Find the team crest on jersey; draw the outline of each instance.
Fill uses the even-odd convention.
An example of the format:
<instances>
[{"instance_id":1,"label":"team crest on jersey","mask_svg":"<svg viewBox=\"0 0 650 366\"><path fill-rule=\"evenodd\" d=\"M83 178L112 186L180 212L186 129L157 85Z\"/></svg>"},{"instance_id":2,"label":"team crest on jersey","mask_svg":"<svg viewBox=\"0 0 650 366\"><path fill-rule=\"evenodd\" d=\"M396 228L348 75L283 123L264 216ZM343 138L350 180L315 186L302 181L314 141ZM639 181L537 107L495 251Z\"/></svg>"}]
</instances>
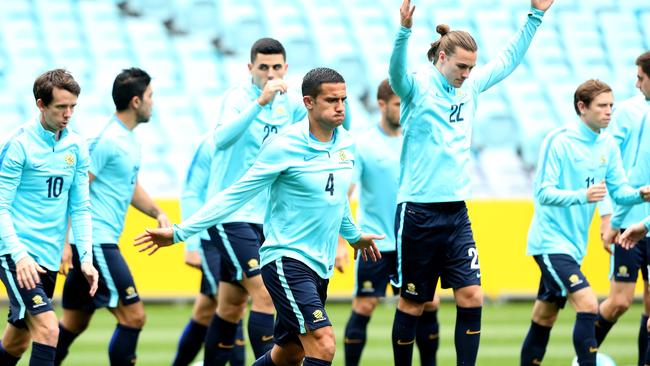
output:
<instances>
[{"instance_id":1,"label":"team crest on jersey","mask_svg":"<svg viewBox=\"0 0 650 366\"><path fill-rule=\"evenodd\" d=\"M286 111L284 107L283 106L279 106L274 110L274 114L277 115L282 115L286 114Z\"/></svg>"},{"instance_id":2,"label":"team crest on jersey","mask_svg":"<svg viewBox=\"0 0 650 366\"><path fill-rule=\"evenodd\" d=\"M250 270L253 270L258 268L259 266L259 262L257 259L253 258L247 262Z\"/></svg>"},{"instance_id":3,"label":"team crest on jersey","mask_svg":"<svg viewBox=\"0 0 650 366\"><path fill-rule=\"evenodd\" d=\"M600 160L600 164L601 166L605 166L607 162L607 158L603 155L601 155Z\"/></svg>"},{"instance_id":4,"label":"team crest on jersey","mask_svg":"<svg viewBox=\"0 0 650 366\"><path fill-rule=\"evenodd\" d=\"M569 276L569 281L571 285L569 286L573 287L582 283L584 282L579 278L580 277L576 274L571 274L573 275Z\"/></svg>"},{"instance_id":5,"label":"team crest on jersey","mask_svg":"<svg viewBox=\"0 0 650 366\"><path fill-rule=\"evenodd\" d=\"M339 162L341 162L341 163L353 160L353 158L352 153L346 150L342 150L338 152Z\"/></svg>"},{"instance_id":6,"label":"team crest on jersey","mask_svg":"<svg viewBox=\"0 0 650 366\"><path fill-rule=\"evenodd\" d=\"M411 283L409 283L407 284L406 293L413 295L418 295L417 291L416 293L416 288L415 284Z\"/></svg>"},{"instance_id":7,"label":"team crest on jersey","mask_svg":"<svg viewBox=\"0 0 650 366\"><path fill-rule=\"evenodd\" d=\"M368 281L364 281L362 285L362 292L373 292L374 290L373 284L371 281L367 280Z\"/></svg>"},{"instance_id":8,"label":"team crest on jersey","mask_svg":"<svg viewBox=\"0 0 650 366\"><path fill-rule=\"evenodd\" d=\"M70 166L74 165L75 161L75 159L73 155L69 153L68 153L64 156L64 160L68 166Z\"/></svg>"},{"instance_id":9,"label":"team crest on jersey","mask_svg":"<svg viewBox=\"0 0 650 366\"><path fill-rule=\"evenodd\" d=\"M312 314L314 318L314 323L315 323L327 320L326 319L322 310L318 309L319 310L315 310Z\"/></svg>"},{"instance_id":10,"label":"team crest on jersey","mask_svg":"<svg viewBox=\"0 0 650 366\"><path fill-rule=\"evenodd\" d=\"M619 266L617 276L620 277L629 277L630 274L629 274L627 266L623 265L621 266Z\"/></svg>"},{"instance_id":11,"label":"team crest on jersey","mask_svg":"<svg viewBox=\"0 0 650 366\"><path fill-rule=\"evenodd\" d=\"M126 299L130 299L135 297L138 296L136 292L134 287L132 286L130 286L126 288L125 292L127 296L126 295Z\"/></svg>"},{"instance_id":12,"label":"team crest on jersey","mask_svg":"<svg viewBox=\"0 0 650 366\"><path fill-rule=\"evenodd\" d=\"M32 297L33 307L33 308L37 308L46 305L46 303L40 295L36 295Z\"/></svg>"}]
</instances>

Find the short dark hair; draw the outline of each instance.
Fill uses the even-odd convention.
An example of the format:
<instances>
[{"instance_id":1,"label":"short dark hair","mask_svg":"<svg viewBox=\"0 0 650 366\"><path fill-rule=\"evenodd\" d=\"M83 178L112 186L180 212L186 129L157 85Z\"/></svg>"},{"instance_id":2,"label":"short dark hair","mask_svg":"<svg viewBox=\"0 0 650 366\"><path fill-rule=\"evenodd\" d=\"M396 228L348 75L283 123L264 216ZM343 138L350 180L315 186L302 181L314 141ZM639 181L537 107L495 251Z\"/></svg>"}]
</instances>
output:
<instances>
[{"instance_id":1,"label":"short dark hair","mask_svg":"<svg viewBox=\"0 0 650 366\"><path fill-rule=\"evenodd\" d=\"M395 94L395 93L389 83L388 79L384 79L379 85L377 92L377 100L382 100L385 102L389 102L389 101Z\"/></svg>"},{"instance_id":2,"label":"short dark hair","mask_svg":"<svg viewBox=\"0 0 650 366\"><path fill-rule=\"evenodd\" d=\"M580 115L580 111L578 107L578 102L582 102L588 107L594 99L600 94L608 92L612 92L611 87L606 83L596 79L590 79L579 85L574 94L574 108L577 114Z\"/></svg>"},{"instance_id":3,"label":"short dark hair","mask_svg":"<svg viewBox=\"0 0 650 366\"><path fill-rule=\"evenodd\" d=\"M142 98L145 91L151 82L151 78L149 74L143 70L138 68L131 68L127 69L124 69L115 79L113 84L112 93L113 100L117 111L123 111L127 109L133 97L137 96Z\"/></svg>"},{"instance_id":4,"label":"short dark hair","mask_svg":"<svg viewBox=\"0 0 650 366\"><path fill-rule=\"evenodd\" d=\"M41 99L44 105L47 106L52 102L53 98L52 92L54 88L64 89L78 97L80 93L80 87L71 74L67 70L61 69L52 69L54 70L47 71L40 75L35 81L33 87L33 93L36 100Z\"/></svg>"},{"instance_id":5,"label":"short dark hair","mask_svg":"<svg viewBox=\"0 0 650 366\"><path fill-rule=\"evenodd\" d=\"M255 62L258 53L267 55L274 54L282 54L284 60L286 61L286 53L285 49L281 43L277 40L272 38L261 38L256 41L251 47L250 56L251 63Z\"/></svg>"},{"instance_id":6,"label":"short dark hair","mask_svg":"<svg viewBox=\"0 0 650 366\"><path fill-rule=\"evenodd\" d=\"M304 76L302 84L302 96L309 96L316 98L319 94L321 90L321 85L324 83L345 83L343 76L335 70L328 68L315 68L311 70Z\"/></svg>"},{"instance_id":7,"label":"short dark hair","mask_svg":"<svg viewBox=\"0 0 650 366\"><path fill-rule=\"evenodd\" d=\"M636 65L640 67L645 74L649 77L650 77L650 51L647 51L642 54L636 59Z\"/></svg>"}]
</instances>

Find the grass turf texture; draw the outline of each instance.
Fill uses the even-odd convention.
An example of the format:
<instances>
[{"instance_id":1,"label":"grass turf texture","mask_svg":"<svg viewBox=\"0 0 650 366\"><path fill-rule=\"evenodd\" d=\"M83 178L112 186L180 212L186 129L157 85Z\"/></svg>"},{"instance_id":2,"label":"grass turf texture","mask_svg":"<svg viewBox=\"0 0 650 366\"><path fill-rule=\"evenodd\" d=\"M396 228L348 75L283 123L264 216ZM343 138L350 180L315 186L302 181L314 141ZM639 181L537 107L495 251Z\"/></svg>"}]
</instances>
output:
<instances>
[{"instance_id":1,"label":"grass turf texture","mask_svg":"<svg viewBox=\"0 0 650 366\"><path fill-rule=\"evenodd\" d=\"M482 331L478 365L517 365L521 344L529 326L532 301L505 303L490 303L484 306ZM191 306L187 304L146 305L147 323L140 337L138 348L138 365L170 365L175 353L178 338L191 313ZM88 330L76 340L64 365L108 365L107 346L115 325L115 320L105 309L96 313ZM362 358L362 365L392 365L391 330L395 303L389 302L378 306L368 328L368 340ZM636 365L638 327L641 309L640 304L635 304L619 321L610 333L600 350L613 358L620 365ZM551 338L544 362L545 366L569 366L573 357L572 332L575 313L571 308L563 309L551 334ZM438 354L438 365L455 365L455 352L453 342L455 315L455 304L443 301L439 315L441 326L441 344ZM334 365L343 365L343 333L350 310L350 303L332 303L326 306L336 332L337 348ZM247 347L247 365L253 362L251 350ZM29 353L22 358L18 365L28 365ZM419 365L419 359L415 350L414 365ZM6 312L6 305L0 307L0 312Z\"/></svg>"}]
</instances>

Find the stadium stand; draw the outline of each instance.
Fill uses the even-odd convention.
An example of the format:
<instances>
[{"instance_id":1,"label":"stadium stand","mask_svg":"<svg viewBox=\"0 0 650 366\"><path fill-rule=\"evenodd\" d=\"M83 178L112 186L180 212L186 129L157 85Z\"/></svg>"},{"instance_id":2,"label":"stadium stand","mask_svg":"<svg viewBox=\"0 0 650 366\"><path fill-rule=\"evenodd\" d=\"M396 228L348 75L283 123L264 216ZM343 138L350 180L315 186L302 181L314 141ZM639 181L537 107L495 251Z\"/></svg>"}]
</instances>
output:
<instances>
[{"instance_id":1,"label":"stadium stand","mask_svg":"<svg viewBox=\"0 0 650 366\"><path fill-rule=\"evenodd\" d=\"M0 2L0 130L7 131L35 115L31 83L40 72L57 66L69 69L83 87L73 127L88 136L102 127L111 111L110 84L121 67L140 66L154 76L155 96L154 118L148 126L135 130L143 144L143 179L156 197L177 197L194 146L200 135L216 124L220 94L229 86L246 80L249 45L260 36L272 36L282 41L287 49L291 85L298 86L303 73L318 64L339 69L348 81L354 131L362 131L378 117L373 103L375 86L386 76L391 47L398 24L398 10L390 0L334 0L325 2L310 0L13 0ZM638 0L564 0L556 3L519 70L510 78L483 96L474 130L476 194L480 197L525 197L530 195L530 180L542 138L550 130L575 118L571 104L572 89L586 78L598 78L612 84L618 101L634 95L634 58L650 46L650 2ZM474 34L479 44L479 63L486 63L502 47L525 15L527 3L515 0L445 0L419 3L419 17L410 44L410 58L414 70L426 63L426 51L435 34L435 25L442 22Z\"/></svg>"}]
</instances>

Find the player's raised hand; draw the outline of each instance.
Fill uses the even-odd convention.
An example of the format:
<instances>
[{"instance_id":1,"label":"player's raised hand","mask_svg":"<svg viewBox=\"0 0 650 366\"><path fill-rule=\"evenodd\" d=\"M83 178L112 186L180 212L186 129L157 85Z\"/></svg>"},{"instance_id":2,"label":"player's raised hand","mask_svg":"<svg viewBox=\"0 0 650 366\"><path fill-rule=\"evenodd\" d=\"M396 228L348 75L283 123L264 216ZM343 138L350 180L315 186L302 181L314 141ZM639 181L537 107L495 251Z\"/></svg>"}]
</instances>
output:
<instances>
[{"instance_id":1,"label":"player's raised hand","mask_svg":"<svg viewBox=\"0 0 650 366\"><path fill-rule=\"evenodd\" d=\"M186 265L199 269L201 269L202 262L201 261L201 257L198 251L194 250L187 250L185 251L184 260Z\"/></svg>"},{"instance_id":2,"label":"player's raised hand","mask_svg":"<svg viewBox=\"0 0 650 366\"><path fill-rule=\"evenodd\" d=\"M89 262L82 262L81 265L81 270L83 274L88 282L90 287L89 293L91 297L96 293L98 286L98 282L99 276L98 272L94 266Z\"/></svg>"},{"instance_id":3,"label":"player's raised hand","mask_svg":"<svg viewBox=\"0 0 650 366\"><path fill-rule=\"evenodd\" d=\"M591 203L601 201L605 198L607 192L605 182L599 182L601 183L594 184L590 186L587 190L587 200Z\"/></svg>"},{"instance_id":4,"label":"player's raised hand","mask_svg":"<svg viewBox=\"0 0 650 366\"><path fill-rule=\"evenodd\" d=\"M263 89L261 95L257 99L258 104L264 106L271 102L277 93L286 93L288 86L284 80L280 79L272 79L267 81Z\"/></svg>"},{"instance_id":5,"label":"player's raised hand","mask_svg":"<svg viewBox=\"0 0 650 366\"><path fill-rule=\"evenodd\" d=\"M161 247L169 246L173 244L173 228L169 227L168 228L146 229L144 233L140 235L135 238L134 246L142 246L139 250L139 252L143 252L151 249L148 253L148 255L152 255Z\"/></svg>"},{"instance_id":6,"label":"player's raised hand","mask_svg":"<svg viewBox=\"0 0 650 366\"><path fill-rule=\"evenodd\" d=\"M35 262L33 258L27 255L16 263L16 275L18 282L19 288L25 288L29 290L34 289L39 282L40 284L40 278L39 273L45 274L47 272L42 268Z\"/></svg>"},{"instance_id":7,"label":"player's raised hand","mask_svg":"<svg viewBox=\"0 0 650 366\"><path fill-rule=\"evenodd\" d=\"M531 6L537 9L542 11L546 11L550 8L554 1L555 0L531 0Z\"/></svg>"},{"instance_id":8,"label":"player's raised hand","mask_svg":"<svg viewBox=\"0 0 650 366\"><path fill-rule=\"evenodd\" d=\"M359 251L364 261L368 261L368 258L375 262L381 258L381 254L376 245L374 240L381 240L385 238L385 235L367 234L363 233L360 239L355 243L351 244L355 251L354 254L355 261L358 257Z\"/></svg>"},{"instance_id":9,"label":"player's raised hand","mask_svg":"<svg viewBox=\"0 0 650 366\"><path fill-rule=\"evenodd\" d=\"M640 194L643 200L647 202L650 201L650 186L644 186L640 188Z\"/></svg>"},{"instance_id":10,"label":"player's raised hand","mask_svg":"<svg viewBox=\"0 0 650 366\"><path fill-rule=\"evenodd\" d=\"M407 28L411 28L413 20L412 21L413 14L415 10L415 6L411 7L410 2L410 0L404 0L400 8L400 23L403 27Z\"/></svg>"},{"instance_id":11,"label":"player's raised hand","mask_svg":"<svg viewBox=\"0 0 650 366\"><path fill-rule=\"evenodd\" d=\"M647 235L648 231L643 223L637 223L628 227L625 231L620 238L620 244L623 248L628 249L633 248L639 240L641 240Z\"/></svg>"}]
</instances>

